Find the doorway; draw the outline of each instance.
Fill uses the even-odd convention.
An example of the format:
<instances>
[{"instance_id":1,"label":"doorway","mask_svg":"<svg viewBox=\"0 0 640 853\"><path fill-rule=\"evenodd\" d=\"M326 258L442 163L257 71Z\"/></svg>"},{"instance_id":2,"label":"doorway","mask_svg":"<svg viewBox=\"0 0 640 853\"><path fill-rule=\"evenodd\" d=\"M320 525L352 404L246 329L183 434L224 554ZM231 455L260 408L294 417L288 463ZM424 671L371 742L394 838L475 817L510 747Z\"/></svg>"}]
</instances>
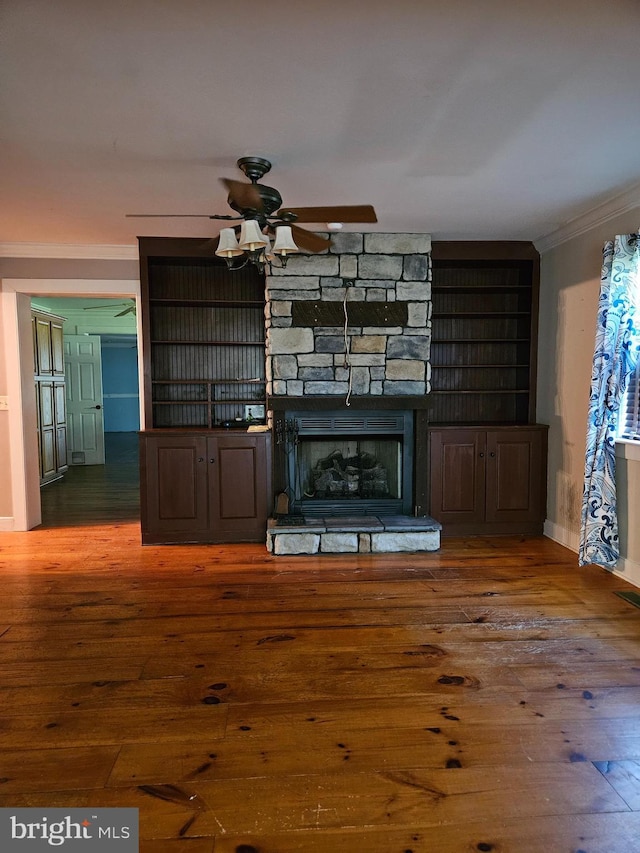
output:
<instances>
[{"instance_id":1,"label":"doorway","mask_svg":"<svg viewBox=\"0 0 640 853\"><path fill-rule=\"evenodd\" d=\"M28 530L40 525L42 516L39 477L35 401L33 390L33 354L31 323L31 300L70 298L77 299L109 300L112 306L124 300L137 307L140 294L139 280L43 279L4 279L2 283L4 348L7 359L7 390L12 403L8 416L9 458L11 473L11 515L0 520L4 530ZM141 330L139 316L134 315L135 346L140 366ZM140 425L145 424L140 413Z\"/></svg>"},{"instance_id":2,"label":"doorway","mask_svg":"<svg viewBox=\"0 0 640 853\"><path fill-rule=\"evenodd\" d=\"M136 306L135 300L102 299L69 297L49 298L34 297L31 307L64 317L63 335L66 388L67 455L68 469L62 479L40 489L42 527L71 526L139 519L139 488L137 458L137 432L140 426L140 410L137 349Z\"/></svg>"}]
</instances>

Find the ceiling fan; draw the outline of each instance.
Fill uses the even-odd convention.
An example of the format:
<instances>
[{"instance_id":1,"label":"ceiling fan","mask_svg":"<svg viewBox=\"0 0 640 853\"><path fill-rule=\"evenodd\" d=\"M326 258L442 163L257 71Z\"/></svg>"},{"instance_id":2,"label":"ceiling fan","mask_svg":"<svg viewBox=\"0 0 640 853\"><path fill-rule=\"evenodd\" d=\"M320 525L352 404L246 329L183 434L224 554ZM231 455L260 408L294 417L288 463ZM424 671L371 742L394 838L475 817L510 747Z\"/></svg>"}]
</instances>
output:
<instances>
[{"instance_id":1,"label":"ceiling fan","mask_svg":"<svg viewBox=\"0 0 640 853\"><path fill-rule=\"evenodd\" d=\"M103 309L112 310L115 308L123 307L125 309L113 315L116 319L117 318L130 314L136 315L136 305L134 301L131 302L122 302L112 306L107 304L103 305L85 306L82 310L98 310Z\"/></svg>"},{"instance_id":2,"label":"ceiling fan","mask_svg":"<svg viewBox=\"0 0 640 853\"><path fill-rule=\"evenodd\" d=\"M260 157L249 156L240 158L237 162L238 167L251 183L225 178L220 179L228 192L228 205L240 215L208 214L128 214L129 217L194 217L242 222L240 242L236 242L235 228L222 229L216 254L226 258L230 267L234 257L247 254L249 260L259 266L270 259L270 253L279 255L284 266L287 254L294 251L317 253L327 249L331 244L331 239L299 227L298 223L376 223L378 218L372 205L297 207L283 207L281 194L274 188L257 182L271 170L272 162ZM271 250L269 236L275 234L276 238L275 244Z\"/></svg>"}]
</instances>

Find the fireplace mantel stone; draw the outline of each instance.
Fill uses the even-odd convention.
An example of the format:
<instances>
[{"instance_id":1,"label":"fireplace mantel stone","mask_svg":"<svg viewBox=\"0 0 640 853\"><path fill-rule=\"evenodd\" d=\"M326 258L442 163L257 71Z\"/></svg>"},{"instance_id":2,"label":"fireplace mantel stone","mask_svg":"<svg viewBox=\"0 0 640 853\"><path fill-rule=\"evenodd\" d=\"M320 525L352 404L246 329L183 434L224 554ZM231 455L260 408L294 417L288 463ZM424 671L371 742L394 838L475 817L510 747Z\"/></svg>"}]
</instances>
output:
<instances>
[{"instance_id":1,"label":"fireplace mantel stone","mask_svg":"<svg viewBox=\"0 0 640 853\"><path fill-rule=\"evenodd\" d=\"M332 235L332 245L328 251L317 255L291 256L286 268L274 268L267 277L265 318L266 330L267 398L272 402L279 398L331 397L355 400L361 397L379 399L403 397L402 409L410 405L409 398L422 398L430 391L431 291L431 242L428 234L343 233ZM384 306L402 302L404 325L391 325L393 312L383 310ZM370 303L372 310L354 311L353 305ZM362 325L355 325L349 314L350 305L354 317L361 316ZM341 303L339 311L328 305L320 311L322 303ZM364 317L375 317L381 325L372 325ZM334 325L321 326L327 316ZM382 308L374 310L374 303L380 304Z\"/></svg>"}]
</instances>

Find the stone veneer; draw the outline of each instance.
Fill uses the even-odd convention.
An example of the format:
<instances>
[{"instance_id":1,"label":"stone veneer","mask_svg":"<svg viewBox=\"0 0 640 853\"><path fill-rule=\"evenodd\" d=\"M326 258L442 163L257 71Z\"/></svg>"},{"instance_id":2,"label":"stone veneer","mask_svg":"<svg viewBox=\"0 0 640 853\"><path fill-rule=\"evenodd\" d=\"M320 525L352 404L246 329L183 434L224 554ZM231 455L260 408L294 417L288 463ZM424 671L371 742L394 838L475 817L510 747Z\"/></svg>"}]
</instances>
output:
<instances>
[{"instance_id":1,"label":"stone veneer","mask_svg":"<svg viewBox=\"0 0 640 853\"><path fill-rule=\"evenodd\" d=\"M333 233L330 250L319 254L292 256L284 269L274 266L266 281L266 372L268 397L304 398L309 396L374 398L370 403L375 409L375 397L423 397L430 389L431 295L431 240L427 234ZM302 524L287 525L286 519L269 519L267 530L267 549L274 555L334 553L378 553L434 551L439 549L441 525L433 519L390 516L347 518L305 518ZM377 325L355 325L349 309L355 303L371 303L361 311L378 319ZM343 315L344 297L349 321L346 348ZM319 325L329 314L336 325ZM340 311L326 311L340 303ZM405 317L399 326L396 314Z\"/></svg>"},{"instance_id":2,"label":"stone veneer","mask_svg":"<svg viewBox=\"0 0 640 853\"><path fill-rule=\"evenodd\" d=\"M437 551L440 546L441 524L430 517L418 518L399 516L365 516L354 518L305 518L303 525L288 526L286 520L270 519L267 526L267 550L276 556L304 554L333 553L387 553Z\"/></svg>"},{"instance_id":3,"label":"stone veneer","mask_svg":"<svg viewBox=\"0 0 640 853\"><path fill-rule=\"evenodd\" d=\"M266 281L266 372L268 396L298 397L323 395L346 396L350 391L353 396L421 396L430 389L431 242L428 234L333 233L331 249L320 254L291 256L285 269L274 266ZM348 305L355 302L406 303L407 326L348 326L349 352L347 365L343 325L321 326L293 325L292 307L297 301L313 304L343 302L346 294Z\"/></svg>"}]
</instances>

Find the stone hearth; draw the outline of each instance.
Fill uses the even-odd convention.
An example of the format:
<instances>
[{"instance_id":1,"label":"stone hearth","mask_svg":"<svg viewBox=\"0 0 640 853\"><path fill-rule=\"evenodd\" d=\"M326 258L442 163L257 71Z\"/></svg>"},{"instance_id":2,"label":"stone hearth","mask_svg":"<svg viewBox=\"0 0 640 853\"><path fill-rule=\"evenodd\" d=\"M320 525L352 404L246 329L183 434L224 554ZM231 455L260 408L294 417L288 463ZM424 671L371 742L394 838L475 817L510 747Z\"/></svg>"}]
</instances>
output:
<instances>
[{"instance_id":1,"label":"stone hearth","mask_svg":"<svg viewBox=\"0 0 640 853\"><path fill-rule=\"evenodd\" d=\"M274 555L285 555L331 553L385 553L437 551L440 546L441 524L430 517L416 518L405 516L363 516L352 518L326 518L304 517L304 523L292 524L285 519L269 519L267 529L267 549Z\"/></svg>"}]
</instances>

